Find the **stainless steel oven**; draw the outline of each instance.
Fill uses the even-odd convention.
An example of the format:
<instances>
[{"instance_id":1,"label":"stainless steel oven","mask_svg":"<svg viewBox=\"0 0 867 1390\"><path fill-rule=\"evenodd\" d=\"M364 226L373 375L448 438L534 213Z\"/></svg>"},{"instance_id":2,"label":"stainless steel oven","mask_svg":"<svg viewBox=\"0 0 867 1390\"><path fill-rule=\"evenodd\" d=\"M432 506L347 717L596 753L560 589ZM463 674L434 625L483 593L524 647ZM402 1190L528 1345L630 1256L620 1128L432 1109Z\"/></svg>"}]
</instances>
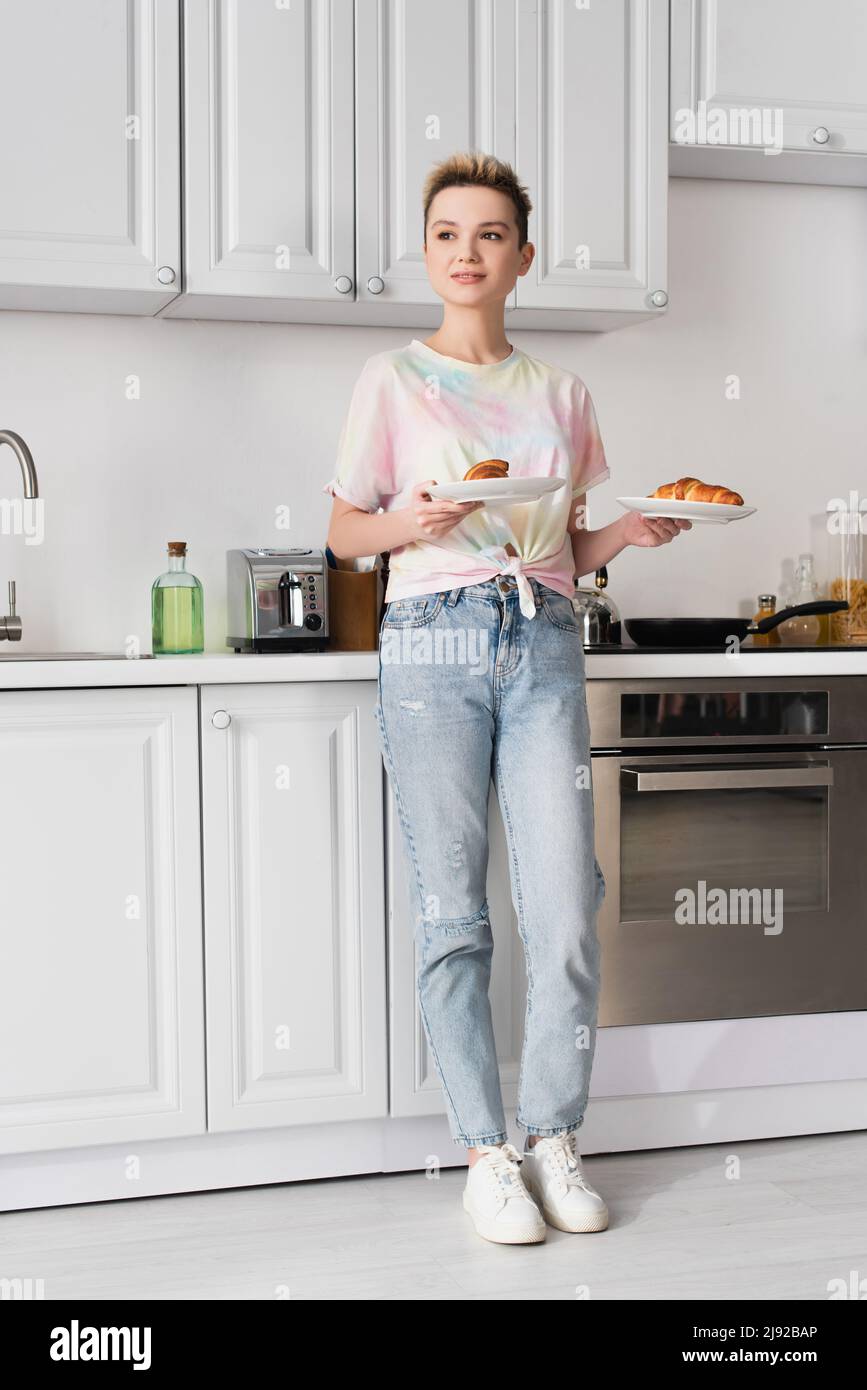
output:
<instances>
[{"instance_id":1,"label":"stainless steel oven","mask_svg":"<svg viewBox=\"0 0 867 1390\"><path fill-rule=\"evenodd\" d=\"M867 677L588 681L597 856L608 884L599 926L603 956L599 1024L604 1026L867 1009Z\"/></svg>"}]
</instances>

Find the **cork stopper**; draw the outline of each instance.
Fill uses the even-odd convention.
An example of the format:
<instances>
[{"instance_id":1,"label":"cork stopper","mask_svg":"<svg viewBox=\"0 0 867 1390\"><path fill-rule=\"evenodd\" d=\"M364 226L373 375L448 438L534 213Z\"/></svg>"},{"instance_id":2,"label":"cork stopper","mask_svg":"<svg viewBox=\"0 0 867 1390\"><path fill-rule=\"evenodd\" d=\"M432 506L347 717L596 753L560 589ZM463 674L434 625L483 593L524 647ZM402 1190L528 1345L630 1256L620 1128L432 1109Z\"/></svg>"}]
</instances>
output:
<instances>
[{"instance_id":1,"label":"cork stopper","mask_svg":"<svg viewBox=\"0 0 867 1390\"><path fill-rule=\"evenodd\" d=\"M168 556L185 556L187 549L187 543L184 541L168 541Z\"/></svg>"}]
</instances>

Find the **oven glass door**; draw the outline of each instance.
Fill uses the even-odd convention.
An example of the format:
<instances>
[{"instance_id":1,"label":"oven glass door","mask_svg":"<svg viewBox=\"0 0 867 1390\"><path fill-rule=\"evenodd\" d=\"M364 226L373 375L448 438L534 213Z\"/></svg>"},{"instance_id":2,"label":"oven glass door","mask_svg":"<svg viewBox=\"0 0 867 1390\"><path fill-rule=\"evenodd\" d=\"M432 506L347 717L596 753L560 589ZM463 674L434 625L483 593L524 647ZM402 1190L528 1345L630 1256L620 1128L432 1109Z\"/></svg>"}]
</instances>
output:
<instances>
[{"instance_id":1,"label":"oven glass door","mask_svg":"<svg viewBox=\"0 0 867 1390\"><path fill-rule=\"evenodd\" d=\"M867 1008L867 828L858 816L867 770L867 749L831 749L806 752L601 754L593 759L597 854L608 884L598 927L603 955L599 1023L603 1026L817 1012Z\"/></svg>"}]
</instances>

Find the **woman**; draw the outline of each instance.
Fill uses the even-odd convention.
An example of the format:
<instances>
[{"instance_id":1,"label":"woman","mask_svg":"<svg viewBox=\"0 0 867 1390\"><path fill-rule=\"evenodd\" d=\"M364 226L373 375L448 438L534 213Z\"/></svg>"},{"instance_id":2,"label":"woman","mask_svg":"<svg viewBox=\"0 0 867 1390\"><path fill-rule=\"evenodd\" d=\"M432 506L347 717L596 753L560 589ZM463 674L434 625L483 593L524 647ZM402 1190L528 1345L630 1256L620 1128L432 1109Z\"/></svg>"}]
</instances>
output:
<instances>
[{"instance_id":1,"label":"woman","mask_svg":"<svg viewBox=\"0 0 867 1390\"><path fill-rule=\"evenodd\" d=\"M659 546L690 523L647 519L632 511L597 532L584 527L585 491L610 476L591 399L580 378L511 347L504 334L504 302L535 257L526 233L531 203L511 168L491 156L459 153L433 169L424 188L424 254L430 282L445 304L442 325L429 339L369 357L357 382L342 433L336 475L323 489L334 497L328 542L343 559L390 551L390 574L381 632L378 719L382 749L400 815L407 866L415 900L419 1003L430 1048L443 1087L453 1140L467 1148L469 1169L462 1201L480 1235L500 1243L543 1241L547 1222L567 1231L601 1231L608 1223L607 1206L582 1175L576 1133L584 1118L595 1046L599 976L596 918L606 886L595 855L583 641L571 601L575 577L592 573L629 545ZM493 776L508 838L512 895L525 953L528 990L516 1123L527 1135L522 1157L507 1139L488 996L492 943L486 892L488 795ZM460 482L472 464L494 458L509 462L509 476L562 477L567 485L532 502L502 509L430 498L431 482Z\"/></svg>"}]
</instances>

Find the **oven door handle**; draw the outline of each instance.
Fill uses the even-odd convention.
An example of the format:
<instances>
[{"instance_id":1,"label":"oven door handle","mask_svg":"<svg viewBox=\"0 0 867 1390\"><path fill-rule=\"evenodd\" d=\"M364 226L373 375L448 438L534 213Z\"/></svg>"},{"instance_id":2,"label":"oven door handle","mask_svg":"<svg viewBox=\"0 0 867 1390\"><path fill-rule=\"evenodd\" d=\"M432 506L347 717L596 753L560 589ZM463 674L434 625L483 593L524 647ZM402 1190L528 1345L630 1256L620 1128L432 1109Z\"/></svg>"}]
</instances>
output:
<instances>
[{"instance_id":1,"label":"oven door handle","mask_svg":"<svg viewBox=\"0 0 867 1390\"><path fill-rule=\"evenodd\" d=\"M640 792L653 791L680 790L776 788L834 786L834 772L831 766L802 766L755 768L696 768L671 771L620 767L620 785L622 789Z\"/></svg>"}]
</instances>

